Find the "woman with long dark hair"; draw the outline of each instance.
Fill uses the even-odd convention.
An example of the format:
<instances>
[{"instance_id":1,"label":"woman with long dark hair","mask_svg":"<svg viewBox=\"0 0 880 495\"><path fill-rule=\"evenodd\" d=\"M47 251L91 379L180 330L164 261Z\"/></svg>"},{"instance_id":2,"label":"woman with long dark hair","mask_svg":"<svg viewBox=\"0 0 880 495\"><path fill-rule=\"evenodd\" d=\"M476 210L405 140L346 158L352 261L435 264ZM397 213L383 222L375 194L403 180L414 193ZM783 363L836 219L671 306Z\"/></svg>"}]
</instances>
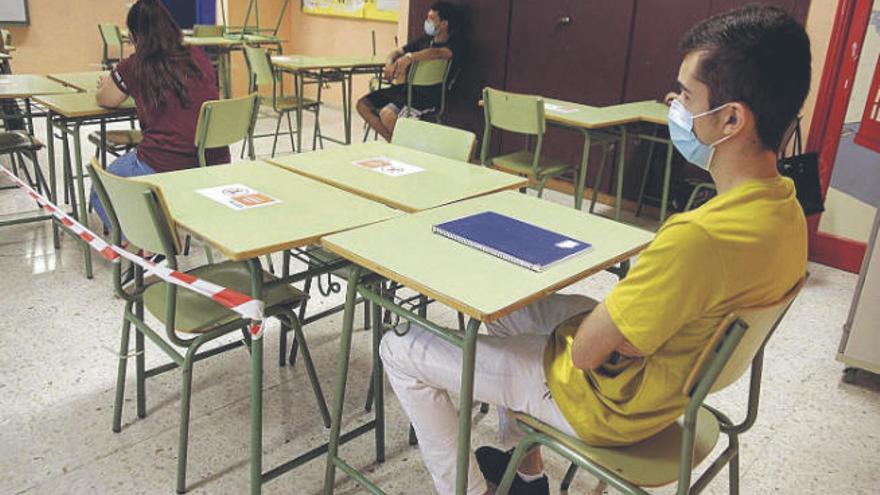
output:
<instances>
[{"instance_id":1,"label":"woman with long dark hair","mask_svg":"<svg viewBox=\"0 0 880 495\"><path fill-rule=\"evenodd\" d=\"M160 0L138 0L130 9L127 16L127 26L136 52L120 62L109 76L99 79L96 98L99 105L111 108L118 107L129 95L134 100L143 135L143 141L132 151L114 161L107 169L114 174L127 177L198 167L197 151L194 141L199 111L204 101L220 99L218 89L210 60L200 48L183 46L181 30ZM231 160L228 147L205 150L208 164L227 163ZM108 223L106 215L93 190L92 203L103 222Z\"/></svg>"}]
</instances>

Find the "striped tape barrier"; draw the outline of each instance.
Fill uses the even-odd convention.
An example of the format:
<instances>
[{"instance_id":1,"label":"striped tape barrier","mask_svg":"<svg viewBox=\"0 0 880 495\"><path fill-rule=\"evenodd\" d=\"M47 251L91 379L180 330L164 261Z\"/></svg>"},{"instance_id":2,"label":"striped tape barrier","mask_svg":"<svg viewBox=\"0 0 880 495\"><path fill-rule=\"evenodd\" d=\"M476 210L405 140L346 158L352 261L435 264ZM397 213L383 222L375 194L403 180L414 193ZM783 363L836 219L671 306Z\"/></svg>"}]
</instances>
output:
<instances>
[{"instance_id":1,"label":"striped tape barrier","mask_svg":"<svg viewBox=\"0 0 880 495\"><path fill-rule=\"evenodd\" d=\"M19 188L38 203L37 204L53 216L66 228L75 234L108 261L119 263L123 258L143 268L147 273L152 274L165 281L208 297L245 318L259 321L263 320L264 303L240 292L210 282L154 263L124 249L110 244L84 226L16 176L4 166L0 164L0 172L7 177ZM262 337L263 324L255 324L250 327L251 338L258 339Z\"/></svg>"}]
</instances>

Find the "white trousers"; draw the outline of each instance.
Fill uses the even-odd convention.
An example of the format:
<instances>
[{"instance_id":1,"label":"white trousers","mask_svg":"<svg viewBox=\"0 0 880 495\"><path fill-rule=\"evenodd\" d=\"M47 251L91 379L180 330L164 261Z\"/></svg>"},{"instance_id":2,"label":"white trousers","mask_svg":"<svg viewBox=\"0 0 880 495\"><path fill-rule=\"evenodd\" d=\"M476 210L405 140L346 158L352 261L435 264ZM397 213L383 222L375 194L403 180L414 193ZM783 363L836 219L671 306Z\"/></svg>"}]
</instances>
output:
<instances>
[{"instance_id":1,"label":"white trousers","mask_svg":"<svg viewBox=\"0 0 880 495\"><path fill-rule=\"evenodd\" d=\"M481 335L477 337L474 391L474 400L499 406L499 438L506 449L514 446L522 434L506 413L506 409L527 413L569 434L576 435L552 398L544 376L543 357L548 335L561 323L574 315L592 310L597 302L582 295L552 295L487 325L489 335ZM423 459L432 477L436 491L442 495L453 494L455 485L458 423L456 407L450 399L449 392L459 393L461 380L462 349L414 324L405 336L388 333L382 340L380 352L389 381L417 434ZM482 495L488 488L472 453L471 454L468 477L468 495Z\"/></svg>"}]
</instances>

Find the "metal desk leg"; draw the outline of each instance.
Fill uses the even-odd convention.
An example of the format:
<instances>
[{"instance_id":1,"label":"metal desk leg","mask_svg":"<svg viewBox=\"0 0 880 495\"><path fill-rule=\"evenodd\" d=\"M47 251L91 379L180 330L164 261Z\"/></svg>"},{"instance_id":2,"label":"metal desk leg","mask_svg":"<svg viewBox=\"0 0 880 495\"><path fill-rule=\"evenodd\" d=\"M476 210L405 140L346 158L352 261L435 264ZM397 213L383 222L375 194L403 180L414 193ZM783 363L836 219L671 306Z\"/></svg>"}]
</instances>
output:
<instances>
[{"instance_id":1,"label":"metal desk leg","mask_svg":"<svg viewBox=\"0 0 880 495\"><path fill-rule=\"evenodd\" d=\"M351 136L352 132L351 128L352 120L352 97L353 75L353 71L349 71L347 74L347 81L343 81L343 104L345 132L345 140L346 144L351 144ZM345 86L347 83L347 97L346 95Z\"/></svg>"},{"instance_id":2,"label":"metal desk leg","mask_svg":"<svg viewBox=\"0 0 880 495\"><path fill-rule=\"evenodd\" d=\"M384 391L384 373L383 364L379 352L381 340L383 336L383 324L382 320L383 310L378 304L371 303L372 308L373 354L373 395L375 403L375 411L376 425L375 429L376 453L376 461L381 463L385 461L385 434ZM384 296L381 283L378 288L380 295Z\"/></svg>"},{"instance_id":3,"label":"metal desk leg","mask_svg":"<svg viewBox=\"0 0 880 495\"><path fill-rule=\"evenodd\" d=\"M260 495L262 486L262 398L263 374L263 337L252 339L250 350L251 354L251 430L250 453L250 494L255 495ZM258 258L253 258L247 262L251 271L252 297L257 300L262 300L262 269ZM252 322L257 325L263 322Z\"/></svg>"},{"instance_id":4,"label":"metal desk leg","mask_svg":"<svg viewBox=\"0 0 880 495\"><path fill-rule=\"evenodd\" d=\"M31 98L25 98L26 113L27 119L28 131L31 136L35 135L34 134L32 111Z\"/></svg>"},{"instance_id":5,"label":"metal desk leg","mask_svg":"<svg viewBox=\"0 0 880 495\"><path fill-rule=\"evenodd\" d=\"M76 183L79 200L78 210L79 212L79 221L87 226L87 197L85 192L84 181L85 180L83 168L81 148L80 129L80 124L76 123L73 127L74 150L76 165ZM83 243L83 248L85 260L86 276L89 279L93 278L91 250L89 245Z\"/></svg>"},{"instance_id":6,"label":"metal desk leg","mask_svg":"<svg viewBox=\"0 0 880 495\"><path fill-rule=\"evenodd\" d=\"M584 146L581 164L578 176L577 184L575 192L575 208L579 211L582 207L583 199L586 182L591 144L591 136L589 131L585 129L582 130L584 137Z\"/></svg>"},{"instance_id":7,"label":"metal desk leg","mask_svg":"<svg viewBox=\"0 0 880 495\"><path fill-rule=\"evenodd\" d=\"M104 170L108 169L107 168L107 128L106 130L107 124L106 119L101 118L99 127L100 139L100 153L101 165Z\"/></svg>"},{"instance_id":8,"label":"metal desk leg","mask_svg":"<svg viewBox=\"0 0 880 495\"><path fill-rule=\"evenodd\" d=\"M620 148L618 152L618 174L616 188L615 215L615 220L620 222L623 194L623 187L624 171L626 146L627 130L625 126L621 127Z\"/></svg>"},{"instance_id":9,"label":"metal desk leg","mask_svg":"<svg viewBox=\"0 0 880 495\"><path fill-rule=\"evenodd\" d=\"M671 170L673 154L673 145L670 139L668 144L664 174L664 178L661 202L660 221L662 225L666 217L671 175Z\"/></svg>"},{"instance_id":10,"label":"metal desk leg","mask_svg":"<svg viewBox=\"0 0 880 495\"><path fill-rule=\"evenodd\" d=\"M471 420L473 400L474 373L475 365L476 341L480 322L474 319L470 319L465 332L462 359L462 367L459 412L459 423L456 480L456 495L465 495L467 491L469 456L470 456Z\"/></svg>"},{"instance_id":11,"label":"metal desk leg","mask_svg":"<svg viewBox=\"0 0 880 495\"><path fill-rule=\"evenodd\" d=\"M47 134L46 139L48 158L49 175L50 189L49 193L51 201L56 205L58 205L56 169L54 143L54 134L51 112L46 115ZM55 249L60 248L60 239L58 221L52 218L52 224L53 242Z\"/></svg>"},{"instance_id":12,"label":"metal desk leg","mask_svg":"<svg viewBox=\"0 0 880 495\"><path fill-rule=\"evenodd\" d=\"M657 141L651 138L645 167L642 178L637 203L637 207L634 216L639 217L642 209L648 176L653 162L655 148ZM655 138L658 132L656 125L651 135Z\"/></svg>"},{"instance_id":13,"label":"metal desk leg","mask_svg":"<svg viewBox=\"0 0 880 495\"><path fill-rule=\"evenodd\" d=\"M304 88L304 75L298 72L294 72L294 84L296 89L297 99L296 115L297 131L297 136L296 151L302 153L302 133L301 131L303 122Z\"/></svg>"},{"instance_id":14,"label":"metal desk leg","mask_svg":"<svg viewBox=\"0 0 880 495\"><path fill-rule=\"evenodd\" d=\"M324 495L332 495L335 482L335 469L338 458L338 452L345 392L351 347L353 328L353 322L356 305L357 293L357 284L362 272L361 268L356 268L351 271L348 280L342 330L340 337L340 349L337 359L337 367L335 381L333 403L331 414L331 429L326 462L325 477L323 491ZM374 314L382 313L374 310Z\"/></svg>"}]
</instances>

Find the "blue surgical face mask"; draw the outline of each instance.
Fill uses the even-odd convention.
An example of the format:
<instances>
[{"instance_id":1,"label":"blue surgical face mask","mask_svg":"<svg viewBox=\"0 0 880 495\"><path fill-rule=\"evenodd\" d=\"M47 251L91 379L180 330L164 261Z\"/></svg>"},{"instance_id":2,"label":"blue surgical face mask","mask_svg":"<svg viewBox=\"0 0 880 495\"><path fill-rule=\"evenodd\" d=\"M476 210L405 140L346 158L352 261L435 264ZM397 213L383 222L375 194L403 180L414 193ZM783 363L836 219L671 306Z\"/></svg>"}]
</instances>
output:
<instances>
[{"instance_id":1,"label":"blue surgical face mask","mask_svg":"<svg viewBox=\"0 0 880 495\"><path fill-rule=\"evenodd\" d=\"M428 36L435 36L437 32L437 28L435 24L429 19L426 19L424 24L424 28L425 32Z\"/></svg>"},{"instance_id":2,"label":"blue surgical face mask","mask_svg":"<svg viewBox=\"0 0 880 495\"><path fill-rule=\"evenodd\" d=\"M676 149L690 162L708 171L710 166L715 147L730 138L733 134L726 136L711 144L702 143L695 134L693 128L694 120L717 111L728 105L726 104L696 115L691 114L679 101L674 99L670 106L668 114L668 122L670 137Z\"/></svg>"}]
</instances>

